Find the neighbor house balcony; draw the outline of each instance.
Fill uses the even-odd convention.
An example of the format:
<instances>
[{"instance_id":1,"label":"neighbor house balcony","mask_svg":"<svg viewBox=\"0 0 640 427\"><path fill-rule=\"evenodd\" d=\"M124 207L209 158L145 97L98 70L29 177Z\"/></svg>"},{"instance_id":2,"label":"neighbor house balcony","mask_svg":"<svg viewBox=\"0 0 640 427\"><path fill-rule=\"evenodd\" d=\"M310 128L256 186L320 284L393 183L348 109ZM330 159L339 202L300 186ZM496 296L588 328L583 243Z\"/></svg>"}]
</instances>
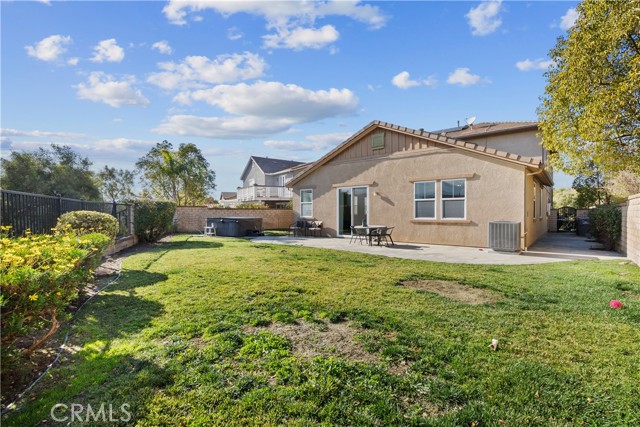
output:
<instances>
[{"instance_id":1,"label":"neighbor house balcony","mask_svg":"<svg viewBox=\"0 0 640 427\"><path fill-rule=\"evenodd\" d=\"M266 201L287 201L292 199L292 192L289 188L281 186L269 186L255 185L250 187L240 188L237 189L237 201L241 203L243 202Z\"/></svg>"}]
</instances>

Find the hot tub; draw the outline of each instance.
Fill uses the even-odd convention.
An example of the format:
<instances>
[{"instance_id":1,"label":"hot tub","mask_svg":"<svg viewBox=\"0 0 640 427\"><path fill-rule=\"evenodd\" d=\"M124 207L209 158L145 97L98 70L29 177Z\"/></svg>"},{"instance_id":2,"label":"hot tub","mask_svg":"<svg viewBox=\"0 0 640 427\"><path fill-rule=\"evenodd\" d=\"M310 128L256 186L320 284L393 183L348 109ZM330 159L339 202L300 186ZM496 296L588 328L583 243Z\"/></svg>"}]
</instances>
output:
<instances>
[{"instance_id":1,"label":"hot tub","mask_svg":"<svg viewBox=\"0 0 640 427\"><path fill-rule=\"evenodd\" d=\"M216 236L242 237L258 235L262 235L262 218L258 217L225 217L223 218L207 218L207 226L210 227L214 226L216 229Z\"/></svg>"}]
</instances>

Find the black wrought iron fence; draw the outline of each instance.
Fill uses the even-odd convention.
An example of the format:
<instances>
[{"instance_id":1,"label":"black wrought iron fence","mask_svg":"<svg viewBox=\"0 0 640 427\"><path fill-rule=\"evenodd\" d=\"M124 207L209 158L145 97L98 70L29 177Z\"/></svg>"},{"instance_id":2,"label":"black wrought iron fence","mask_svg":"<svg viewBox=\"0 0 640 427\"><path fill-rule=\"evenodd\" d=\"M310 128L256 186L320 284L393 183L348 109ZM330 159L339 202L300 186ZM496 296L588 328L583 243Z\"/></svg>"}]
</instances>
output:
<instances>
[{"instance_id":1,"label":"black wrought iron fence","mask_svg":"<svg viewBox=\"0 0 640 427\"><path fill-rule=\"evenodd\" d=\"M132 212L133 206L129 204L93 201L87 201L76 199L28 193L9 190L0 190L0 221L3 226L11 226L11 232L15 235L22 235L27 229L36 234L48 234L55 226L60 215L70 211L87 210L101 212L110 214L117 218L120 224L118 237L132 234Z\"/></svg>"}]
</instances>

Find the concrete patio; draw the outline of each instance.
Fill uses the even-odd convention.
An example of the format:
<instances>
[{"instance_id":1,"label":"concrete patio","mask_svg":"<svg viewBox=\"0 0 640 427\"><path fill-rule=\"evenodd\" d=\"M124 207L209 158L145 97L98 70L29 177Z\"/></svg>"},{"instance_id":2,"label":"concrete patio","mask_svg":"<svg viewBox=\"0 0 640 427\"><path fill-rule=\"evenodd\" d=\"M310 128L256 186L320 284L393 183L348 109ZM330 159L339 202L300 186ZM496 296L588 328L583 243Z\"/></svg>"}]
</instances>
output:
<instances>
[{"instance_id":1,"label":"concrete patio","mask_svg":"<svg viewBox=\"0 0 640 427\"><path fill-rule=\"evenodd\" d=\"M583 237L561 233L548 233L545 237L541 238L529 251L520 253L500 252L485 248L462 247L427 244L413 244L397 242L395 246L369 246L358 242L350 244L350 238L303 237L295 236L263 236L251 239L256 242L312 247L364 253L398 258L455 263L480 264L536 264L581 259L627 259L622 255L616 252L589 249L592 245L597 247L598 243L589 242Z\"/></svg>"}]
</instances>

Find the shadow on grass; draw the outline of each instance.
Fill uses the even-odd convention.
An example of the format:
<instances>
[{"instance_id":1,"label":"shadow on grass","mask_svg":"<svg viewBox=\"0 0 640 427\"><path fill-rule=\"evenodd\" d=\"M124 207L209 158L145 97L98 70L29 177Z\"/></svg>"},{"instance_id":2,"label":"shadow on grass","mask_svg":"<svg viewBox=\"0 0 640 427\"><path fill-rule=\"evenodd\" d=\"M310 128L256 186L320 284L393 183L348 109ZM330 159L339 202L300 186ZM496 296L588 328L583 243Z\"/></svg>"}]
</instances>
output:
<instances>
[{"instance_id":1,"label":"shadow on grass","mask_svg":"<svg viewBox=\"0 0 640 427\"><path fill-rule=\"evenodd\" d=\"M141 287L150 286L168 280L168 275L161 273L150 272L143 270L126 270L122 272L117 284L116 284L110 289L115 290L121 290L130 291L136 288Z\"/></svg>"},{"instance_id":2,"label":"shadow on grass","mask_svg":"<svg viewBox=\"0 0 640 427\"><path fill-rule=\"evenodd\" d=\"M86 337L93 340L116 338L125 335L137 332L143 329L156 317L160 316L164 311L162 304L132 295L111 294L107 293L96 297L80 314L76 321L78 329L89 333Z\"/></svg>"},{"instance_id":3,"label":"shadow on grass","mask_svg":"<svg viewBox=\"0 0 640 427\"><path fill-rule=\"evenodd\" d=\"M71 425L71 407L76 409L76 417L73 421L78 422L82 425L101 426L127 426L144 416L146 409L158 391L170 386L174 382L172 373L152 362L130 355L107 355L103 353L53 371L44 385L45 389L34 399L28 400L16 410L5 415L2 420L2 426L47 425L51 423L55 425Z\"/></svg>"}]
</instances>

